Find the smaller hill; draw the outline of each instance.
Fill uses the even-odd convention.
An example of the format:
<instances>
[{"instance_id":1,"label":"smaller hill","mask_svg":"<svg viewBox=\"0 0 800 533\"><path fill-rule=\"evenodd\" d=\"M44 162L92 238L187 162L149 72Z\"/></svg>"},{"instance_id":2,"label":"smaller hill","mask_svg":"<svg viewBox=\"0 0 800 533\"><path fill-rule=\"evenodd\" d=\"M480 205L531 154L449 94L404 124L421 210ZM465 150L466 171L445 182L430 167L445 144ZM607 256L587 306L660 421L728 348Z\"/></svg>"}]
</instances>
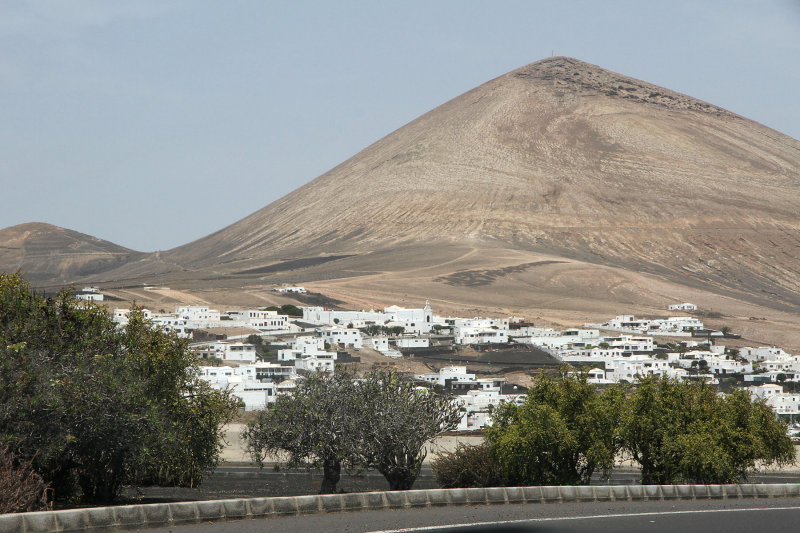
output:
<instances>
[{"instance_id":1,"label":"smaller hill","mask_svg":"<svg viewBox=\"0 0 800 533\"><path fill-rule=\"evenodd\" d=\"M118 267L140 257L144 254L86 234L44 223L25 223L0 230L0 270L11 272L21 270L28 280L34 283L65 284L82 277L95 275Z\"/></svg>"}]
</instances>

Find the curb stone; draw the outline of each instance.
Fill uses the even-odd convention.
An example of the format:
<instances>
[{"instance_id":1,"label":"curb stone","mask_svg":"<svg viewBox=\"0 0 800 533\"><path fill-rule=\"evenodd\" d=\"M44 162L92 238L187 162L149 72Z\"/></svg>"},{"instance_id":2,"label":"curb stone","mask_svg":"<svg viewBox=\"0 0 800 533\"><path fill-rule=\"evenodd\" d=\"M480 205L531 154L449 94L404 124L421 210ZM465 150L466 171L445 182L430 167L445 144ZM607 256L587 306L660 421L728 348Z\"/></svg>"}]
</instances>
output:
<instances>
[{"instance_id":1,"label":"curb stone","mask_svg":"<svg viewBox=\"0 0 800 533\"><path fill-rule=\"evenodd\" d=\"M800 497L800 484L743 484L739 485L652 485L495 487L373 492L287 497L255 498L165 503L35 512L0 515L0 533L44 533L88 531L107 531L219 521L264 518L273 516L368 510L468 505L481 505L526 503L531 504L577 502L780 498L785 497Z\"/></svg>"}]
</instances>

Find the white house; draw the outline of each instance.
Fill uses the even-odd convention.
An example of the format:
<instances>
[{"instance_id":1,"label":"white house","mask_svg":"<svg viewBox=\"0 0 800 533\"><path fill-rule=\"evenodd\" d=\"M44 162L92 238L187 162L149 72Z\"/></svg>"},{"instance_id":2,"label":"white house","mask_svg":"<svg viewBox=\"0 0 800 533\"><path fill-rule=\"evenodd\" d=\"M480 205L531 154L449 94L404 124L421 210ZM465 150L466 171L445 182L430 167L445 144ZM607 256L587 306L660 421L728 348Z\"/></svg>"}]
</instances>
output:
<instances>
[{"instance_id":1,"label":"white house","mask_svg":"<svg viewBox=\"0 0 800 533\"><path fill-rule=\"evenodd\" d=\"M771 407L777 415L787 417L794 419L794 417L800 416L800 394L795 394L785 393L783 387L775 384L765 384L760 386L750 387L748 390L754 398L763 399L767 405Z\"/></svg>"},{"instance_id":2,"label":"white house","mask_svg":"<svg viewBox=\"0 0 800 533\"><path fill-rule=\"evenodd\" d=\"M220 311L213 309L211 309L207 306L178 306L175 310L175 315L179 318L186 320L207 321L220 322Z\"/></svg>"},{"instance_id":3,"label":"white house","mask_svg":"<svg viewBox=\"0 0 800 533\"><path fill-rule=\"evenodd\" d=\"M605 370L600 368L595 367L591 369L587 372L587 382L593 384L610 384L615 382L611 379L607 379L606 376Z\"/></svg>"},{"instance_id":4,"label":"white house","mask_svg":"<svg viewBox=\"0 0 800 533\"><path fill-rule=\"evenodd\" d=\"M408 337L401 337L396 339L395 338L395 343L398 348L426 348L430 346L430 341L428 338Z\"/></svg>"},{"instance_id":5,"label":"white house","mask_svg":"<svg viewBox=\"0 0 800 533\"><path fill-rule=\"evenodd\" d=\"M602 328L625 332L638 333L646 333L654 335L671 336L691 336L692 332L701 330L705 327L699 319L692 317L671 317L664 319L641 319L637 320L633 315L619 315L602 325Z\"/></svg>"},{"instance_id":6,"label":"white house","mask_svg":"<svg viewBox=\"0 0 800 533\"><path fill-rule=\"evenodd\" d=\"M104 301L104 294L97 292L79 292L75 294L75 298L79 300L90 301Z\"/></svg>"},{"instance_id":7,"label":"white house","mask_svg":"<svg viewBox=\"0 0 800 533\"><path fill-rule=\"evenodd\" d=\"M768 371L800 373L800 356L781 355L777 355L772 358L764 360L759 363L759 367Z\"/></svg>"},{"instance_id":8,"label":"white house","mask_svg":"<svg viewBox=\"0 0 800 533\"><path fill-rule=\"evenodd\" d=\"M780 348L772 346L774 347L760 347L756 348L748 347L739 348L739 355L749 361L758 361L766 359L771 359L780 356L789 356L786 352Z\"/></svg>"},{"instance_id":9,"label":"white house","mask_svg":"<svg viewBox=\"0 0 800 533\"><path fill-rule=\"evenodd\" d=\"M682 368L691 369L694 363L695 367L698 360L704 360L707 364L708 372L715 375L725 375L737 373L748 374L753 372L752 363L738 361L734 359L719 355L713 352L705 351L689 351L684 354L684 357L679 360L679 364Z\"/></svg>"},{"instance_id":10,"label":"white house","mask_svg":"<svg viewBox=\"0 0 800 533\"><path fill-rule=\"evenodd\" d=\"M288 315L282 315L273 310L264 310L246 309L248 310L229 311L227 314L232 320L240 322L248 326L256 328L262 331L284 331L288 329L290 325Z\"/></svg>"},{"instance_id":11,"label":"white house","mask_svg":"<svg viewBox=\"0 0 800 533\"><path fill-rule=\"evenodd\" d=\"M275 288L275 291L283 293L298 293L303 294L308 292L304 287L300 286L292 286L290 287Z\"/></svg>"},{"instance_id":12,"label":"white house","mask_svg":"<svg viewBox=\"0 0 800 533\"><path fill-rule=\"evenodd\" d=\"M336 354L329 354L328 356L318 355L305 357L295 360L295 369L316 372L334 372L335 364Z\"/></svg>"},{"instance_id":13,"label":"white house","mask_svg":"<svg viewBox=\"0 0 800 533\"><path fill-rule=\"evenodd\" d=\"M258 362L253 365L255 370L257 380L272 380L279 384L285 381L296 379L297 375L295 366L283 365L279 363L265 362Z\"/></svg>"},{"instance_id":14,"label":"white house","mask_svg":"<svg viewBox=\"0 0 800 533\"><path fill-rule=\"evenodd\" d=\"M704 325L699 319L692 317L671 317L664 319L658 319L650 321L649 333L659 335L691 335L691 332L704 329Z\"/></svg>"},{"instance_id":15,"label":"white house","mask_svg":"<svg viewBox=\"0 0 800 533\"><path fill-rule=\"evenodd\" d=\"M205 359L213 357L228 361L237 361L254 363L256 359L256 354L255 345L239 342L218 341L207 343L198 343L190 345L189 348L192 352Z\"/></svg>"},{"instance_id":16,"label":"white house","mask_svg":"<svg viewBox=\"0 0 800 533\"><path fill-rule=\"evenodd\" d=\"M275 384L271 382L263 382L256 380L256 373L254 367L250 366L230 367L226 366L214 367L201 366L198 370L201 378L210 383L215 389L230 390L232 395L244 401L246 411L263 409L268 405L274 402L277 394L277 389Z\"/></svg>"},{"instance_id":17,"label":"white house","mask_svg":"<svg viewBox=\"0 0 800 533\"><path fill-rule=\"evenodd\" d=\"M524 394L503 394L498 390L470 390L464 394L456 396L455 400L462 409L464 413L457 429L462 431L482 429L492 424L491 411L502 403L520 403L524 398Z\"/></svg>"},{"instance_id":18,"label":"white house","mask_svg":"<svg viewBox=\"0 0 800 533\"><path fill-rule=\"evenodd\" d=\"M452 380L464 382L469 381L475 381L476 377L475 374L467 373L467 366L450 366L441 368L438 373L421 374L415 375L414 379L444 386L448 380Z\"/></svg>"},{"instance_id":19,"label":"white house","mask_svg":"<svg viewBox=\"0 0 800 533\"><path fill-rule=\"evenodd\" d=\"M337 344L345 347L350 346L357 350L361 348L363 344L363 339L361 333L358 329L352 328L328 327L324 328L319 328L316 330L318 335L326 342L330 344Z\"/></svg>"},{"instance_id":20,"label":"white house","mask_svg":"<svg viewBox=\"0 0 800 533\"><path fill-rule=\"evenodd\" d=\"M487 318L474 318L472 319L455 319L453 324L454 342L457 344L483 344L490 343L499 344L508 342L508 334L509 324L508 319L503 320L499 320Z\"/></svg>"},{"instance_id":21,"label":"white house","mask_svg":"<svg viewBox=\"0 0 800 533\"><path fill-rule=\"evenodd\" d=\"M384 308L384 313L389 316L389 321L402 324L406 332L417 333L421 334L430 332L434 323L434 319L432 310L427 300L423 308L404 308L396 306L392 306Z\"/></svg>"},{"instance_id":22,"label":"white house","mask_svg":"<svg viewBox=\"0 0 800 533\"><path fill-rule=\"evenodd\" d=\"M322 337L300 336L292 339L287 343L288 347L285 349L278 350L278 360L283 361L291 361L308 356L336 354L331 352L327 352L324 348L325 341Z\"/></svg>"},{"instance_id":23,"label":"white house","mask_svg":"<svg viewBox=\"0 0 800 533\"><path fill-rule=\"evenodd\" d=\"M376 336L369 339L369 344L371 348L377 351L381 352L389 350L389 341L388 337Z\"/></svg>"},{"instance_id":24,"label":"white house","mask_svg":"<svg viewBox=\"0 0 800 533\"><path fill-rule=\"evenodd\" d=\"M324 307L303 307L303 322L312 324L332 326L339 325L345 326L351 323L370 324L375 324L382 325L391 318L388 314L372 310L368 311L337 311L325 309Z\"/></svg>"},{"instance_id":25,"label":"white house","mask_svg":"<svg viewBox=\"0 0 800 533\"><path fill-rule=\"evenodd\" d=\"M668 310L673 311L693 311L697 310L697 305L690 303L681 303L679 304L672 304L668 306Z\"/></svg>"},{"instance_id":26,"label":"white house","mask_svg":"<svg viewBox=\"0 0 800 533\"><path fill-rule=\"evenodd\" d=\"M645 357L641 358L635 357L629 358L615 359L610 367L606 365L606 377L615 382L627 382L632 383L638 381L639 377L656 376L667 376L670 370L669 363L665 360L654 359Z\"/></svg>"}]
</instances>

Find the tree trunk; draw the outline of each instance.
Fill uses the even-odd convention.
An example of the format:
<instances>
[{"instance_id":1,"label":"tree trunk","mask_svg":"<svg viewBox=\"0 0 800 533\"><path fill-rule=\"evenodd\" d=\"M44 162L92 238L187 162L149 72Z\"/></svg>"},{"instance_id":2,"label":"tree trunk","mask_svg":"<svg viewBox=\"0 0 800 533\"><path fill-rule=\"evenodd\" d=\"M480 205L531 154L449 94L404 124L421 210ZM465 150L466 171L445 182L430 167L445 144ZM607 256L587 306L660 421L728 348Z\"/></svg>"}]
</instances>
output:
<instances>
[{"instance_id":1,"label":"tree trunk","mask_svg":"<svg viewBox=\"0 0 800 533\"><path fill-rule=\"evenodd\" d=\"M411 472L407 470L400 471L396 471L385 476L390 486L390 490L410 490L416 480L416 476Z\"/></svg>"},{"instance_id":2,"label":"tree trunk","mask_svg":"<svg viewBox=\"0 0 800 533\"><path fill-rule=\"evenodd\" d=\"M377 465L377 470L383 475L390 485L390 490L410 490L417 478L421 467L421 459L412 467L399 466L395 464L389 465Z\"/></svg>"},{"instance_id":3,"label":"tree trunk","mask_svg":"<svg viewBox=\"0 0 800 533\"><path fill-rule=\"evenodd\" d=\"M339 459L327 459L323 461L323 480L321 485L320 494L329 494L336 493L338 483L340 479L341 465Z\"/></svg>"}]
</instances>

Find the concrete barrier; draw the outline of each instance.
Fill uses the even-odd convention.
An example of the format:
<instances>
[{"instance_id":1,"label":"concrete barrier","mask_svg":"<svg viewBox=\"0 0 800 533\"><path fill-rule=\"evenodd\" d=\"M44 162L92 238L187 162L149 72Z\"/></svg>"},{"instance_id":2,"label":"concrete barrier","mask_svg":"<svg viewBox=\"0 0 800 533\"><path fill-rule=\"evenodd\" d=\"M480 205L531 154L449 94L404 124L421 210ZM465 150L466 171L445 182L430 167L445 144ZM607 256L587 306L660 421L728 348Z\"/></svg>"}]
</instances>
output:
<instances>
[{"instance_id":1,"label":"concrete barrier","mask_svg":"<svg viewBox=\"0 0 800 533\"><path fill-rule=\"evenodd\" d=\"M572 502L680 500L769 498L800 497L800 484L741 484L737 485L677 485L551 486L413 490L285 497L255 498L106 507L0 515L0 533L38 533L128 529L230 520L250 519L274 516L350 511L444 506L528 503L532 504Z\"/></svg>"}]
</instances>

